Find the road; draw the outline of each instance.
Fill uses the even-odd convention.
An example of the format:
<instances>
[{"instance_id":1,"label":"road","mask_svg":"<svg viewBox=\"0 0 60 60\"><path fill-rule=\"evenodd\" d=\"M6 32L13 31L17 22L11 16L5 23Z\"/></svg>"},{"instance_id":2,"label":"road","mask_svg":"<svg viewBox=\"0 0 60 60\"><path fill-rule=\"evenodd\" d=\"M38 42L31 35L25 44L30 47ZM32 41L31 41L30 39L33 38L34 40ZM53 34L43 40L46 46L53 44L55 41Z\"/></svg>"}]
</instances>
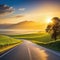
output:
<instances>
[{"instance_id":1,"label":"road","mask_svg":"<svg viewBox=\"0 0 60 60\"><path fill-rule=\"evenodd\" d=\"M24 42L20 45L12 49L5 53L0 56L0 60L60 60L60 56L59 56L56 54L50 51L49 50L39 46L29 41L25 40L22 41Z\"/></svg>"}]
</instances>

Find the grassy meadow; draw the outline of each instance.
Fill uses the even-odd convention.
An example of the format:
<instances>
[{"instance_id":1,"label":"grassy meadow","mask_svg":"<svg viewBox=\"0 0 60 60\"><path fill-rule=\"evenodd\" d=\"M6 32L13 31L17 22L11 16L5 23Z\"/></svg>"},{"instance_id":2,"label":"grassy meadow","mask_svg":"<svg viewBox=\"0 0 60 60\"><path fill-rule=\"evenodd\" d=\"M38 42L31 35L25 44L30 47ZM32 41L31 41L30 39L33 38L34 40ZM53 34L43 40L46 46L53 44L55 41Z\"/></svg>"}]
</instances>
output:
<instances>
[{"instance_id":1,"label":"grassy meadow","mask_svg":"<svg viewBox=\"0 0 60 60\"><path fill-rule=\"evenodd\" d=\"M8 36L0 35L0 52L7 50L21 43L23 41L20 41L20 40L9 37Z\"/></svg>"},{"instance_id":2,"label":"grassy meadow","mask_svg":"<svg viewBox=\"0 0 60 60\"><path fill-rule=\"evenodd\" d=\"M58 51L60 51L60 37L55 41L53 38L52 40L50 34L46 33L42 33L38 32L40 33L29 34L19 35L12 35L10 36L15 38L22 39L26 39L31 41L37 44L45 47L48 48Z\"/></svg>"}]
</instances>

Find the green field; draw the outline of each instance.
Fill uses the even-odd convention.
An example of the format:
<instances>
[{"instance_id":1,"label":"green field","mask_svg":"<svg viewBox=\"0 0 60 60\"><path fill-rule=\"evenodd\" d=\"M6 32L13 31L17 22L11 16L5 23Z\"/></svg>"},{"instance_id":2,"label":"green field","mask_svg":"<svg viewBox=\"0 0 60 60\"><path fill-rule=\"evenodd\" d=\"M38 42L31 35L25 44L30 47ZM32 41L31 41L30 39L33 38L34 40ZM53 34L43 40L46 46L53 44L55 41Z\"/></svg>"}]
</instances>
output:
<instances>
[{"instance_id":1,"label":"green field","mask_svg":"<svg viewBox=\"0 0 60 60\"><path fill-rule=\"evenodd\" d=\"M20 40L9 37L8 36L0 35L0 49L5 47L8 46L19 43L21 43L21 41Z\"/></svg>"},{"instance_id":2,"label":"green field","mask_svg":"<svg viewBox=\"0 0 60 60\"><path fill-rule=\"evenodd\" d=\"M60 36L56 41L50 38L52 37L47 33L36 33L34 34L30 34L18 35L12 35L10 36L15 38L22 39L26 39L31 41L39 45L52 49L58 51L60 51L60 38L59 40Z\"/></svg>"},{"instance_id":3,"label":"green field","mask_svg":"<svg viewBox=\"0 0 60 60\"><path fill-rule=\"evenodd\" d=\"M35 41L47 43L48 42L53 41L48 33L37 33L33 34L29 34L19 35L12 35L10 36L16 38L21 39L25 39L33 41Z\"/></svg>"}]
</instances>

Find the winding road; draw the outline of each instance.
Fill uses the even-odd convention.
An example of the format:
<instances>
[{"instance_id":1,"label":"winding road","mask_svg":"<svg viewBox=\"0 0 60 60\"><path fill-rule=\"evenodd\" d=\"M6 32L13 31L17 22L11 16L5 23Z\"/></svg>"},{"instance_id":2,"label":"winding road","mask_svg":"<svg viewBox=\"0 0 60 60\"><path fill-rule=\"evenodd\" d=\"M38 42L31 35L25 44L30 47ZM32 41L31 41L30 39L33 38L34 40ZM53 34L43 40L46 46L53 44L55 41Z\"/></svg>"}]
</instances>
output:
<instances>
[{"instance_id":1,"label":"winding road","mask_svg":"<svg viewBox=\"0 0 60 60\"><path fill-rule=\"evenodd\" d=\"M60 60L60 55L56 54L54 51L50 51L50 50L43 47L37 45L29 41L25 40L23 40L23 43L18 46L17 46L14 48L5 53L0 56L0 60Z\"/></svg>"}]
</instances>

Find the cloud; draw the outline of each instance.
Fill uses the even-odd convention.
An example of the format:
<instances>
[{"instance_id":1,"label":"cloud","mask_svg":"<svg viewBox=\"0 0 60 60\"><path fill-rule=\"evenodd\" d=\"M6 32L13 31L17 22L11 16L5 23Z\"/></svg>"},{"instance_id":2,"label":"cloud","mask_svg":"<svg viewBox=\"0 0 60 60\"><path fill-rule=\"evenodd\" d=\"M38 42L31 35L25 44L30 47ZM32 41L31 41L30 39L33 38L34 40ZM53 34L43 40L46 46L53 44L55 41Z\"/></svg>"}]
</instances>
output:
<instances>
[{"instance_id":1,"label":"cloud","mask_svg":"<svg viewBox=\"0 0 60 60\"><path fill-rule=\"evenodd\" d=\"M21 14L17 14L17 15L12 16L12 18L21 18L25 16Z\"/></svg>"},{"instance_id":2,"label":"cloud","mask_svg":"<svg viewBox=\"0 0 60 60\"><path fill-rule=\"evenodd\" d=\"M24 15L20 14L16 14L18 15L13 15L9 17L5 18L0 18L0 24L15 24L20 22L24 20L23 19Z\"/></svg>"},{"instance_id":3,"label":"cloud","mask_svg":"<svg viewBox=\"0 0 60 60\"><path fill-rule=\"evenodd\" d=\"M16 15L18 16L14 16L17 18L23 17L23 15Z\"/></svg>"},{"instance_id":4,"label":"cloud","mask_svg":"<svg viewBox=\"0 0 60 60\"><path fill-rule=\"evenodd\" d=\"M4 16L9 14L13 12L14 11L13 7L9 7L8 5L2 4L4 5L0 5L0 16Z\"/></svg>"},{"instance_id":5,"label":"cloud","mask_svg":"<svg viewBox=\"0 0 60 60\"><path fill-rule=\"evenodd\" d=\"M27 8L20 8L17 10L23 11Z\"/></svg>"}]
</instances>

